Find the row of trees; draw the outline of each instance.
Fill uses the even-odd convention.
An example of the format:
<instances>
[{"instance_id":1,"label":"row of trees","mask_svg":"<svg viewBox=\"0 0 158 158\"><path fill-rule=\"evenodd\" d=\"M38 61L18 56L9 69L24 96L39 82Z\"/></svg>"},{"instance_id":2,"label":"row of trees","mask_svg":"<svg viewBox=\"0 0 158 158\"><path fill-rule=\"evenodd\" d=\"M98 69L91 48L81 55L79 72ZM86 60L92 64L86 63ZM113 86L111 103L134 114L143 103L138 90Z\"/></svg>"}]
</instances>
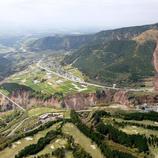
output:
<instances>
[{"instance_id":1,"label":"row of trees","mask_svg":"<svg viewBox=\"0 0 158 158\"><path fill-rule=\"evenodd\" d=\"M106 136L109 136L107 137L117 143L124 145L128 147L132 147L139 148L137 149L141 152L145 152L149 151L148 145L147 144L147 140L145 136L143 135L138 135L140 134L134 135L129 135L124 132L120 130L119 130L113 126L111 125L106 124L108 125L103 124L105 123L100 122L97 126L96 129L97 131Z\"/></svg>"},{"instance_id":2,"label":"row of trees","mask_svg":"<svg viewBox=\"0 0 158 158\"><path fill-rule=\"evenodd\" d=\"M100 122L102 117L109 117L112 115L110 113L103 110L99 110L95 112L94 112L91 118L93 121L93 122L95 125L99 123Z\"/></svg>"},{"instance_id":3,"label":"row of trees","mask_svg":"<svg viewBox=\"0 0 158 158\"><path fill-rule=\"evenodd\" d=\"M15 111L8 115L1 116L3 117L0 119L0 128L4 127L3 128L5 127L14 120L15 121L19 119L23 116L24 116L24 112L17 110L15 110Z\"/></svg>"},{"instance_id":4,"label":"row of trees","mask_svg":"<svg viewBox=\"0 0 158 158\"><path fill-rule=\"evenodd\" d=\"M138 123L134 122L126 122L128 121L117 122L114 118L114 124L120 127L124 127L128 125L133 126L141 127L147 129L154 130L158 130L158 126L151 125Z\"/></svg>"},{"instance_id":5,"label":"row of trees","mask_svg":"<svg viewBox=\"0 0 158 158\"><path fill-rule=\"evenodd\" d=\"M92 156L88 153L78 144L76 144L73 137L69 135L66 135L67 141L68 139L67 149L73 151L73 154L74 158L92 158Z\"/></svg>"},{"instance_id":6,"label":"row of trees","mask_svg":"<svg viewBox=\"0 0 158 158\"><path fill-rule=\"evenodd\" d=\"M143 113L138 112L125 114L124 113L123 118L126 120L139 120L140 121L145 120L158 121L158 112L151 111L153 112Z\"/></svg>"},{"instance_id":7,"label":"row of trees","mask_svg":"<svg viewBox=\"0 0 158 158\"><path fill-rule=\"evenodd\" d=\"M149 145L154 146L152 147L157 147L158 145L158 137L154 135L150 135L150 137L148 137L148 141Z\"/></svg>"},{"instance_id":8,"label":"row of trees","mask_svg":"<svg viewBox=\"0 0 158 158\"><path fill-rule=\"evenodd\" d=\"M147 144L151 145L155 147L157 147L158 145L158 140L157 136L151 135L149 136L151 137L146 137L143 135L128 135L125 133L110 125L106 125L102 123L101 119L103 117L110 117L111 115L111 114L103 110L99 110L101 111L97 111L92 115L93 121L94 123L95 121L95 126L98 124L97 128L99 129L97 130L102 130L102 134L107 135L109 139L113 139L113 141L115 141L126 146L132 146L137 147L138 145L138 150L140 147L140 151L146 150L147 152L148 150ZM122 127L122 128L128 125L136 126L141 127L147 129L154 130L158 130L158 126L156 126L144 124L139 123L135 122L126 122L128 121L117 122L114 118L113 120L113 124L116 126ZM148 114L147 115L146 117L152 115L152 113ZM154 112L155 116L158 114ZM144 114L146 115L146 113L143 113ZM100 124L97 123L101 122ZM141 114L142 116L142 112ZM140 140L141 138L141 142ZM142 145L143 144L145 145Z\"/></svg>"},{"instance_id":9,"label":"row of trees","mask_svg":"<svg viewBox=\"0 0 158 158\"><path fill-rule=\"evenodd\" d=\"M32 144L28 146L27 146L18 153L15 157L16 158L21 158L31 155L38 153L40 151L48 144L60 134L60 133L61 132L52 130L48 132L45 137L40 138L36 144Z\"/></svg>"},{"instance_id":10,"label":"row of trees","mask_svg":"<svg viewBox=\"0 0 158 158\"><path fill-rule=\"evenodd\" d=\"M67 139L67 143L65 147L58 148L53 151L51 152L53 153L49 153L38 155L39 156L34 156L34 158L52 158L50 157L54 156L58 158L65 158L66 156L66 152L68 151L72 151L72 153L74 157L75 158L92 158L90 154L85 151L80 145L75 143L74 138L70 135L62 133L61 129L64 123L58 128L58 131L60 131L60 136L63 136L61 137Z\"/></svg>"},{"instance_id":11,"label":"row of trees","mask_svg":"<svg viewBox=\"0 0 158 158\"><path fill-rule=\"evenodd\" d=\"M88 128L85 124L83 124L78 115L73 109L71 112L71 117L72 121L78 128L78 129L88 137L94 141L98 146L101 150L104 155L109 158L135 158L134 156L128 153L126 153L116 150L114 150L108 147L104 141L104 136L98 132L96 132L92 129Z\"/></svg>"},{"instance_id":12,"label":"row of trees","mask_svg":"<svg viewBox=\"0 0 158 158\"><path fill-rule=\"evenodd\" d=\"M117 126L122 127L129 126L127 125L141 127L146 129L155 130L157 131L158 130L158 126L149 125L133 122L128 122L122 121L124 122L118 122L115 120L114 119L114 124ZM154 135L150 135L150 136L146 138L149 145L152 146L157 147L158 145L158 137Z\"/></svg>"},{"instance_id":13,"label":"row of trees","mask_svg":"<svg viewBox=\"0 0 158 158\"><path fill-rule=\"evenodd\" d=\"M52 121L45 123L47 124L42 125L39 127L25 133L23 133L19 135L14 136L7 138L8 139L3 142L5 143L0 144L0 151L9 146L10 146L11 143L16 141L20 139L28 136L32 136L40 131L41 131L48 128L54 124L61 121L62 120L55 120L57 121Z\"/></svg>"}]
</instances>

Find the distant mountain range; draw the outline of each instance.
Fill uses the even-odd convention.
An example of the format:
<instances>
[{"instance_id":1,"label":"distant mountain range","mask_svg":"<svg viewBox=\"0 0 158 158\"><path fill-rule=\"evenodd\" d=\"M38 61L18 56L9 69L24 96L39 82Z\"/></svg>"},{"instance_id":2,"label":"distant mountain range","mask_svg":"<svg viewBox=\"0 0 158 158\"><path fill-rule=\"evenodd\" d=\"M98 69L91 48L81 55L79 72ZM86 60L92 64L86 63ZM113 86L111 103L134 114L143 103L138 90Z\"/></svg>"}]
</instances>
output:
<instances>
[{"instance_id":1,"label":"distant mountain range","mask_svg":"<svg viewBox=\"0 0 158 158\"><path fill-rule=\"evenodd\" d=\"M78 68L92 79L100 81L104 83L110 82L111 83L116 83L123 84L137 81L143 79L147 77L154 76L154 68L152 62L153 54L156 44L158 37L158 22L157 24L129 27L112 30L102 31L98 33L90 35L83 35L65 36L59 37L61 36L48 37L42 38L35 41L28 47L33 50L44 50L49 49L53 50L66 49L64 50L76 49L73 54L66 56L63 62L66 64L71 64L72 62L74 66Z\"/></svg>"},{"instance_id":2,"label":"distant mountain range","mask_svg":"<svg viewBox=\"0 0 158 158\"><path fill-rule=\"evenodd\" d=\"M158 23L156 24L140 26L129 27L112 30L101 31L101 32L95 34L81 35L65 35L67 36L61 35L48 36L46 37L40 38L29 44L28 47L29 49L34 50L40 51L43 50L55 50L66 49L64 50L76 49L80 48L82 46L96 42L98 43L101 42L105 42L103 43L113 40L118 40L129 39L133 37L138 35L143 32L150 29L157 29L158 27Z\"/></svg>"},{"instance_id":3,"label":"distant mountain range","mask_svg":"<svg viewBox=\"0 0 158 158\"><path fill-rule=\"evenodd\" d=\"M29 49L33 51L50 50L58 50L65 49L63 50L77 49L81 46L90 41L93 36L94 35L77 35L63 36L55 35L57 36L52 36L46 37L36 40L29 45Z\"/></svg>"}]
</instances>

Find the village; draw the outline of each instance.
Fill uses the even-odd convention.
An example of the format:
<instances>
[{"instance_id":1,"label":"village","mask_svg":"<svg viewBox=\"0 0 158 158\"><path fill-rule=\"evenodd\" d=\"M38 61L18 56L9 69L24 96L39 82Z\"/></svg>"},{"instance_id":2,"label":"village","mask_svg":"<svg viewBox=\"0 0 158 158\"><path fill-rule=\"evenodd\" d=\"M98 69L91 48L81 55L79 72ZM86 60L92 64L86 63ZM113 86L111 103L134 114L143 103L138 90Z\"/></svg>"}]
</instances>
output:
<instances>
[{"instance_id":1,"label":"village","mask_svg":"<svg viewBox=\"0 0 158 158\"><path fill-rule=\"evenodd\" d=\"M73 75L72 73L65 70L58 60L55 60L55 58L51 58L51 60L47 59L47 62L42 62L42 66L46 68L50 68L49 69L54 71L56 73L75 82L85 82L80 78L78 77Z\"/></svg>"}]
</instances>

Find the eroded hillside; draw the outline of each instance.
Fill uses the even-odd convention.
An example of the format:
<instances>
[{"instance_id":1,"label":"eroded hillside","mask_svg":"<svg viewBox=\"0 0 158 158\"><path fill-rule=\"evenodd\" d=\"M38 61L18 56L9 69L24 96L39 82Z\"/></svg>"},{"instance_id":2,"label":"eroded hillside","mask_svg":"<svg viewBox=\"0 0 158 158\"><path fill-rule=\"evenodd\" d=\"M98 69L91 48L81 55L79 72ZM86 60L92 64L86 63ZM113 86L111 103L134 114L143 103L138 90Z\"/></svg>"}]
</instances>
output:
<instances>
[{"instance_id":1,"label":"eroded hillside","mask_svg":"<svg viewBox=\"0 0 158 158\"><path fill-rule=\"evenodd\" d=\"M73 54L65 57L64 62L67 63L73 63L74 66L78 68L92 79L98 81L110 84L115 83L126 86L133 83L138 83L146 78L155 76L155 70L154 66L157 62L156 56L154 54L154 49L155 51L158 35L158 31L155 29L151 29L139 34L139 33L128 38L116 38L108 42L104 42L102 38L96 42L92 42L92 43L78 50ZM153 66L153 54L155 57L154 64ZM126 36L126 34L123 35Z\"/></svg>"}]
</instances>

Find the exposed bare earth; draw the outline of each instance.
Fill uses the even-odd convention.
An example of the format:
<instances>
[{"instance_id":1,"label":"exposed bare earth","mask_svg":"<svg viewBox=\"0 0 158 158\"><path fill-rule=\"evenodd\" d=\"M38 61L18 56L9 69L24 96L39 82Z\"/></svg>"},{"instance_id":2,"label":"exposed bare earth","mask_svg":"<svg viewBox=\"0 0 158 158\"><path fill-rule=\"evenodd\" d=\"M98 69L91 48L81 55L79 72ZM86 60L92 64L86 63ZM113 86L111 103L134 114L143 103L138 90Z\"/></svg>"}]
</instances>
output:
<instances>
[{"instance_id":1,"label":"exposed bare earth","mask_svg":"<svg viewBox=\"0 0 158 158\"><path fill-rule=\"evenodd\" d=\"M132 39L135 40L140 43L143 43L147 41L148 40L150 40L157 41L158 37L158 30L156 29L150 29L152 30L148 30L137 36Z\"/></svg>"},{"instance_id":2,"label":"exposed bare earth","mask_svg":"<svg viewBox=\"0 0 158 158\"><path fill-rule=\"evenodd\" d=\"M158 42L157 40L157 45L153 54L153 63L156 73L154 81L154 84L155 90L158 90Z\"/></svg>"}]
</instances>

